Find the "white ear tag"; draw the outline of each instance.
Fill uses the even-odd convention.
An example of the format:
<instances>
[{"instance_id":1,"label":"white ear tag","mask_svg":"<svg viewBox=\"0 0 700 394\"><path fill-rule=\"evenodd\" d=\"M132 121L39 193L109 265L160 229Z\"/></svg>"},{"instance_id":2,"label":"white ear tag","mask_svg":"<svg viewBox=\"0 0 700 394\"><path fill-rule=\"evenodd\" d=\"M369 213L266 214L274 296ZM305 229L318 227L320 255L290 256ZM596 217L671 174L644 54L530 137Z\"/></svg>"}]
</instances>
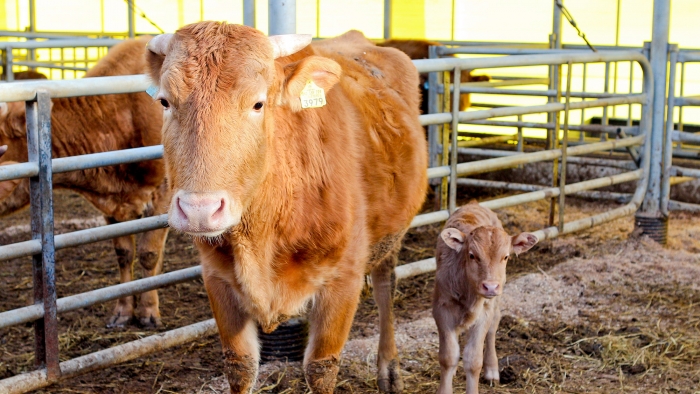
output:
<instances>
[{"instance_id":1,"label":"white ear tag","mask_svg":"<svg viewBox=\"0 0 700 394\"><path fill-rule=\"evenodd\" d=\"M305 109L308 108L318 108L322 107L326 105L326 101L325 94L324 90L316 85L312 80L309 80L305 86L300 93L301 107Z\"/></svg>"}]
</instances>

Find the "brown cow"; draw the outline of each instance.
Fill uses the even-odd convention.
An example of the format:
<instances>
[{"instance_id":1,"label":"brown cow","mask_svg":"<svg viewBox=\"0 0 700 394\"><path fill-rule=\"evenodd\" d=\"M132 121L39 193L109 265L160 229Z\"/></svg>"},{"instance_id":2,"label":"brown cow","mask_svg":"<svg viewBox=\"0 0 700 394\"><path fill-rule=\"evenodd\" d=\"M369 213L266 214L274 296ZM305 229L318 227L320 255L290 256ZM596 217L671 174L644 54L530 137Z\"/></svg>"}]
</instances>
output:
<instances>
[{"instance_id":1,"label":"brown cow","mask_svg":"<svg viewBox=\"0 0 700 394\"><path fill-rule=\"evenodd\" d=\"M505 284L507 262L511 253L520 254L531 248L539 241L534 234L524 233L511 237L505 232L499 219L492 211L473 201L453 212L437 240L436 255L437 266L433 302L433 314L439 332L439 360L441 367L441 377L438 394L452 393L452 382L459 360L459 335L466 331L466 343L463 354L464 368L466 375L466 393L478 394L478 378L485 360L485 379L498 382L499 378L498 363L495 346L495 336L500 319L499 297ZM484 354L484 340L487 347Z\"/></svg>"},{"instance_id":2,"label":"brown cow","mask_svg":"<svg viewBox=\"0 0 700 394\"><path fill-rule=\"evenodd\" d=\"M148 146L159 144L162 124L162 108L145 93L123 95L92 96L56 99L52 100L52 157L62 157ZM81 194L103 213L110 224L166 212L168 201L162 160L98 168L53 175L54 187L70 189ZM2 158L2 164L27 161L25 106L23 102L0 103L0 145L7 144L10 148ZM115 47L87 73L86 77L140 74L145 71L145 47L147 39L124 41ZM144 269L144 276L152 276L160 272L162 265L162 255L167 228L139 235L138 258ZM29 181L25 179L0 182L0 217L29 206ZM134 235L113 239L120 269L121 283L131 281L135 254ZM136 314L139 324L149 327L161 324L156 290L141 295ZM128 296L119 300L108 322L109 327L124 325L134 317L134 296Z\"/></svg>"},{"instance_id":3,"label":"brown cow","mask_svg":"<svg viewBox=\"0 0 700 394\"><path fill-rule=\"evenodd\" d=\"M383 391L399 392L403 387L393 332L392 296L395 280L393 272L401 239L425 198L427 156L423 130L419 122L418 75L409 58L398 50L377 47L356 31L309 45L311 36L295 35L269 37L250 27L214 22L203 22L183 27L174 34L159 36L149 43L151 76L160 89L157 97L165 107L163 137L167 173L173 195L169 213L170 227L193 235L202 260L203 276L222 342L226 370L232 393L248 393L254 385L259 355L256 324L268 333L289 317L307 311L310 322L310 337L304 360L306 380L313 393L332 393L335 386L340 354L348 335L368 267L371 271L380 322L378 361L378 386ZM302 109L310 101L323 107ZM313 87L316 95L305 94Z\"/></svg>"},{"instance_id":4,"label":"brown cow","mask_svg":"<svg viewBox=\"0 0 700 394\"><path fill-rule=\"evenodd\" d=\"M15 81L26 80L33 80L48 79L46 75L42 73L31 70L24 70L26 71L22 71L14 73L13 76Z\"/></svg>"},{"instance_id":5,"label":"brown cow","mask_svg":"<svg viewBox=\"0 0 700 394\"><path fill-rule=\"evenodd\" d=\"M376 44L383 47L392 47L400 50L408 55L412 59L429 59L429 46L443 46L439 42L411 39L392 39ZM420 79L420 87L423 99L421 103L421 109L424 114L429 114L427 98L428 91L426 83L427 81L427 74L421 74ZM469 70L463 70L460 74L461 83L489 81L491 77L484 75L472 76ZM468 93L460 94L460 111L466 111L470 104L470 96ZM446 111L452 111L450 106Z\"/></svg>"}]
</instances>

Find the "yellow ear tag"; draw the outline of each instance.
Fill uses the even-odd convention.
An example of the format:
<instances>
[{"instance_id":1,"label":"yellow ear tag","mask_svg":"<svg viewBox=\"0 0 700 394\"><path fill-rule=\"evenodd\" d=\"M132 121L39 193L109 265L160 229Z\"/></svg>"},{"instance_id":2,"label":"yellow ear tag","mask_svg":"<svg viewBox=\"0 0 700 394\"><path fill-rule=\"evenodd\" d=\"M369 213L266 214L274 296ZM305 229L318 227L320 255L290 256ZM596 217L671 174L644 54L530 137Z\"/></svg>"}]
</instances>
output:
<instances>
[{"instance_id":1,"label":"yellow ear tag","mask_svg":"<svg viewBox=\"0 0 700 394\"><path fill-rule=\"evenodd\" d=\"M326 105L326 101L325 94L324 90L316 85L312 80L309 80L305 86L300 93L301 105L302 108L318 108L322 107Z\"/></svg>"}]
</instances>

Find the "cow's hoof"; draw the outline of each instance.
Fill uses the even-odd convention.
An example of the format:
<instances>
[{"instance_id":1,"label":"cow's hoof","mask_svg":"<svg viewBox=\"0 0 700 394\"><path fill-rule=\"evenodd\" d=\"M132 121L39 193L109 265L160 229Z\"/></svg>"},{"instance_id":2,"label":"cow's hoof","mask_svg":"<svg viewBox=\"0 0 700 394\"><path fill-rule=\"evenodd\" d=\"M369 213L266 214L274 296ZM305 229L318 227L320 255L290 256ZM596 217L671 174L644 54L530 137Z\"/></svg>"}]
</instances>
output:
<instances>
[{"instance_id":1,"label":"cow's hoof","mask_svg":"<svg viewBox=\"0 0 700 394\"><path fill-rule=\"evenodd\" d=\"M124 327L131 321L133 317L130 315L122 315L118 313L109 318L108 323L107 321L106 327L110 329L116 328L120 328Z\"/></svg>"},{"instance_id":2,"label":"cow's hoof","mask_svg":"<svg viewBox=\"0 0 700 394\"><path fill-rule=\"evenodd\" d=\"M398 359L395 359L390 361L385 369L379 371L379 375L377 381L378 387L381 392L388 393L402 393L404 386L400 371L400 367Z\"/></svg>"},{"instance_id":3,"label":"cow's hoof","mask_svg":"<svg viewBox=\"0 0 700 394\"><path fill-rule=\"evenodd\" d=\"M156 317L152 315L151 315L147 317L142 317L138 319L138 326L144 329L152 330L155 329L162 327L162 323L160 317Z\"/></svg>"},{"instance_id":4,"label":"cow's hoof","mask_svg":"<svg viewBox=\"0 0 700 394\"><path fill-rule=\"evenodd\" d=\"M483 379L486 383L491 385L492 386L497 385L499 382L499 377L500 379L499 373L497 368L491 369L485 369L485 370Z\"/></svg>"},{"instance_id":5,"label":"cow's hoof","mask_svg":"<svg viewBox=\"0 0 700 394\"><path fill-rule=\"evenodd\" d=\"M335 388L337 375L339 370L339 360L335 357L331 356L329 359L310 361L305 368L305 375L308 386L312 393L317 394L332 394Z\"/></svg>"}]
</instances>

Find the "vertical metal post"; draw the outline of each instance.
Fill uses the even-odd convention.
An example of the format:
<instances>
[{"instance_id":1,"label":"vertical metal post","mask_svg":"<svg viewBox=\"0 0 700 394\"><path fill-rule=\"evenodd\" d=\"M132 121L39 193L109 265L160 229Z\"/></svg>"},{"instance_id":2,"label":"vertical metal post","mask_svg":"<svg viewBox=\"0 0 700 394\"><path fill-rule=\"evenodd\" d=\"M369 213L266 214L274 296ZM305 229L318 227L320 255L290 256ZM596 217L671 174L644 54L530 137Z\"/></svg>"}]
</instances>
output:
<instances>
[{"instance_id":1,"label":"vertical metal post","mask_svg":"<svg viewBox=\"0 0 700 394\"><path fill-rule=\"evenodd\" d=\"M203 21L204 19L204 0L200 0L200 21Z\"/></svg>"},{"instance_id":2,"label":"vertical metal post","mask_svg":"<svg viewBox=\"0 0 700 394\"><path fill-rule=\"evenodd\" d=\"M27 101L26 106L26 117L28 152L28 161L37 163L39 167L39 174L30 180L31 221L32 239L40 240L42 245L42 253L33 256L34 304L43 304L44 316L35 322L35 363L39 366L46 366L49 381L56 381L60 375L55 278L54 240L51 161L52 155L51 130L51 100L47 91L39 90L35 101Z\"/></svg>"},{"instance_id":3,"label":"vertical metal post","mask_svg":"<svg viewBox=\"0 0 700 394\"><path fill-rule=\"evenodd\" d=\"M559 208L558 229L560 233L563 233L565 221L564 217L565 211L565 196L566 176L568 137L569 125L570 103L571 84L572 76L572 63L570 60L567 65L567 81L564 116L564 126L562 143L561 147L562 155L561 167L559 183L560 192L559 197Z\"/></svg>"},{"instance_id":4,"label":"vertical metal post","mask_svg":"<svg viewBox=\"0 0 700 394\"><path fill-rule=\"evenodd\" d=\"M616 31L615 46L619 46L620 30L621 4L621 0L617 0L616 17ZM619 62L614 62L613 87L613 93L617 93L618 81L618 74ZM613 108L613 118L617 117L616 116L616 111L617 107L615 105Z\"/></svg>"},{"instance_id":5,"label":"vertical metal post","mask_svg":"<svg viewBox=\"0 0 700 394\"><path fill-rule=\"evenodd\" d=\"M296 0L269 0L269 35L292 34L296 33Z\"/></svg>"},{"instance_id":6,"label":"vertical metal post","mask_svg":"<svg viewBox=\"0 0 700 394\"><path fill-rule=\"evenodd\" d=\"M604 85L604 93L609 93L610 68L610 63L606 61L605 66L605 71L604 76L605 74ZM603 113L601 121L601 125L607 126L609 122L608 115L608 108L606 105L603 109ZM601 141L606 141L608 136L607 133L601 133L600 138Z\"/></svg>"},{"instance_id":7,"label":"vertical metal post","mask_svg":"<svg viewBox=\"0 0 700 394\"><path fill-rule=\"evenodd\" d=\"M523 152L524 150L523 129L524 128L520 125L517 128L517 151L519 152ZM523 121L523 116L518 114L517 119L520 124Z\"/></svg>"},{"instance_id":8,"label":"vertical metal post","mask_svg":"<svg viewBox=\"0 0 700 394\"><path fill-rule=\"evenodd\" d=\"M317 0L316 3L316 37L319 38L321 37L320 31L321 23L321 0Z\"/></svg>"},{"instance_id":9,"label":"vertical metal post","mask_svg":"<svg viewBox=\"0 0 700 394\"><path fill-rule=\"evenodd\" d=\"M6 70L5 79L7 82L14 81L13 60L13 49L11 46L7 46L5 52L5 72Z\"/></svg>"},{"instance_id":10,"label":"vertical metal post","mask_svg":"<svg viewBox=\"0 0 700 394\"><path fill-rule=\"evenodd\" d=\"M553 115L553 119L555 128L548 130L548 144L547 149L554 149L558 148L558 143L560 128L560 111L556 111ZM557 70L556 75L559 78L555 81L556 91L556 95L555 102L560 103L561 101L561 65L556 65ZM556 212L557 199L553 196L550 200L550 210L548 224L550 227L554 225L555 212ZM557 187L558 183L559 173L558 169L559 165L559 160L555 158L553 161L552 174L552 187Z\"/></svg>"},{"instance_id":11,"label":"vertical metal post","mask_svg":"<svg viewBox=\"0 0 700 394\"><path fill-rule=\"evenodd\" d=\"M670 0L654 0L653 30L652 39L650 49L650 61L653 73L654 89L654 96L652 114L652 120L650 169L648 186L640 213L637 214L637 222L643 231L658 242L665 243L667 232L668 217L662 215L660 210L661 184L661 177L663 156L665 101L666 86L669 30L670 16Z\"/></svg>"},{"instance_id":12,"label":"vertical metal post","mask_svg":"<svg viewBox=\"0 0 700 394\"><path fill-rule=\"evenodd\" d=\"M449 202L449 210L450 214L456 210L457 180L457 174L456 170L458 158L458 133L460 102L459 98L460 94L461 69L457 66L454 70L452 89L452 106L451 110L452 114L451 133L450 171Z\"/></svg>"},{"instance_id":13,"label":"vertical metal post","mask_svg":"<svg viewBox=\"0 0 700 394\"><path fill-rule=\"evenodd\" d=\"M428 125L429 165L431 167L439 166L438 157L440 153L438 141L438 125ZM438 73L434 72L428 74L428 90L427 94L428 104L428 113L438 113L438 96L437 92L438 78ZM438 58L436 46L429 46L429 59L434 59Z\"/></svg>"},{"instance_id":14,"label":"vertical metal post","mask_svg":"<svg viewBox=\"0 0 700 394\"><path fill-rule=\"evenodd\" d=\"M29 0L29 32L34 33L36 32L36 7L35 0ZM28 49L28 56L31 61L36 61L36 56L35 49ZM34 70L34 67L30 67L29 69ZM32 41L35 39L30 39L28 40Z\"/></svg>"},{"instance_id":15,"label":"vertical metal post","mask_svg":"<svg viewBox=\"0 0 700 394\"><path fill-rule=\"evenodd\" d=\"M442 142L442 153L441 157L442 161L441 165L450 165L449 159L450 155L449 151L450 143L450 128L445 125L442 125L442 134L441 138ZM442 109L450 108L451 99L450 82L451 84L450 72L447 71L442 73L443 75L442 80L443 84ZM448 178L443 176L440 188L440 210L448 209Z\"/></svg>"},{"instance_id":16,"label":"vertical metal post","mask_svg":"<svg viewBox=\"0 0 700 394\"><path fill-rule=\"evenodd\" d=\"M135 36L135 14L134 1L136 0L127 0L127 4L128 24L128 37L130 38L134 38Z\"/></svg>"},{"instance_id":17,"label":"vertical metal post","mask_svg":"<svg viewBox=\"0 0 700 394\"><path fill-rule=\"evenodd\" d=\"M666 123L666 133L663 148L663 159L661 195L661 212L663 216L667 217L669 213L668 205L670 198L670 184L673 148L673 143L672 139L674 128L674 111L675 89L676 70L679 50L678 45L673 44L669 46L670 56L670 60L667 114Z\"/></svg>"},{"instance_id":18,"label":"vertical metal post","mask_svg":"<svg viewBox=\"0 0 700 394\"><path fill-rule=\"evenodd\" d=\"M583 66L582 87L582 92L586 92L587 78L587 63L584 63ZM579 141L583 142L585 139L585 131L579 131ZM581 109L581 124L585 124L585 109ZM580 100L585 101L585 97Z\"/></svg>"},{"instance_id":19,"label":"vertical metal post","mask_svg":"<svg viewBox=\"0 0 700 394\"><path fill-rule=\"evenodd\" d=\"M634 89L633 90L634 80L634 62L630 61L629 82L629 89L628 93L632 93ZM628 104L628 115L627 126L632 126L633 123L632 118L632 104Z\"/></svg>"},{"instance_id":20,"label":"vertical metal post","mask_svg":"<svg viewBox=\"0 0 700 394\"><path fill-rule=\"evenodd\" d=\"M243 17L244 25L251 27L256 27L256 9L255 0L243 0Z\"/></svg>"},{"instance_id":21,"label":"vertical metal post","mask_svg":"<svg viewBox=\"0 0 700 394\"><path fill-rule=\"evenodd\" d=\"M391 30L392 24L391 20L392 14L392 0L384 0L384 23L383 36L385 40L391 39Z\"/></svg>"}]
</instances>

